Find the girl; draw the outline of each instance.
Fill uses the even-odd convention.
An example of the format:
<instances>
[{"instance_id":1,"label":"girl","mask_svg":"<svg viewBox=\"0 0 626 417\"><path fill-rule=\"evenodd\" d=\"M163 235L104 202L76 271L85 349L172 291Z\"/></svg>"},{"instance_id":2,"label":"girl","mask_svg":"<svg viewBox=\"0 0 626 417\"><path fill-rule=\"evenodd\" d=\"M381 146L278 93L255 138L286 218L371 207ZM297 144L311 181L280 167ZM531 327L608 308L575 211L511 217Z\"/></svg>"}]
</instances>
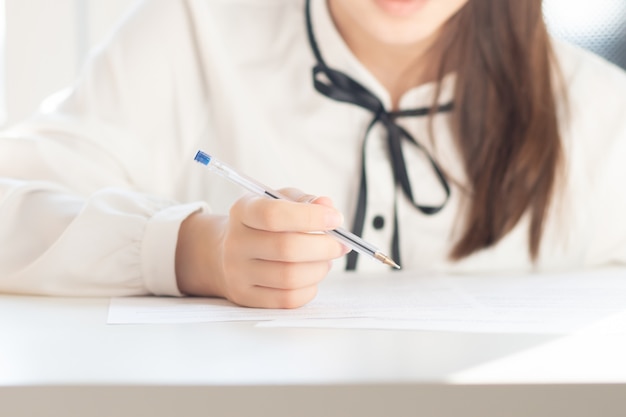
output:
<instances>
[{"instance_id":1,"label":"girl","mask_svg":"<svg viewBox=\"0 0 626 417\"><path fill-rule=\"evenodd\" d=\"M246 306L292 308L308 303L331 268L367 271L389 268L358 256L321 231L343 225L390 254L404 269L464 272L519 271L588 267L626 261L626 197L621 184L626 176L626 77L621 70L588 53L550 39L542 19L541 0L147 0L140 3L107 43L94 53L79 80L66 91L48 100L36 117L5 133L0 145L0 285L3 292L100 296L150 294L218 296ZM204 149L265 184L290 185L308 192L284 189L296 202L271 200L249 195L192 162L197 149Z\"/></svg>"}]
</instances>

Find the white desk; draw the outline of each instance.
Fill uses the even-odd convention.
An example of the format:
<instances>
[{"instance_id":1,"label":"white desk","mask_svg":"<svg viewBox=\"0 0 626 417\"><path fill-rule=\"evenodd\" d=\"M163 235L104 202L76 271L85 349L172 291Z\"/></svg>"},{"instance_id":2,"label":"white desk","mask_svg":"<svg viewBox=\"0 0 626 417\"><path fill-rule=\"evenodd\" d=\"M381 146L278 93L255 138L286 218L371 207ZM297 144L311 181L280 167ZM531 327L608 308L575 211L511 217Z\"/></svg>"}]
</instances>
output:
<instances>
[{"instance_id":1,"label":"white desk","mask_svg":"<svg viewBox=\"0 0 626 417\"><path fill-rule=\"evenodd\" d=\"M566 337L543 335L495 335L406 331L255 328L252 323L224 323L161 325L106 325L108 299L73 299L0 296L0 417L43 416L84 417L97 416L338 416L533 416L626 416L626 337L617 335ZM528 367L528 354L536 366Z\"/></svg>"}]
</instances>

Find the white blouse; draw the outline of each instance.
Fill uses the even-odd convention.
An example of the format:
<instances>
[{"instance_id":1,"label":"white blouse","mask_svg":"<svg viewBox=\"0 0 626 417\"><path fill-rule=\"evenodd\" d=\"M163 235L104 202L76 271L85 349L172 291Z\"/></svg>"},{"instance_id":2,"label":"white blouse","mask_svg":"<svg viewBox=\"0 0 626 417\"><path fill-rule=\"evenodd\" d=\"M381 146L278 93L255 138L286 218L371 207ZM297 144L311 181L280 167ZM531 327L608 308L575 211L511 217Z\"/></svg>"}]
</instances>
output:
<instances>
[{"instance_id":1,"label":"white blouse","mask_svg":"<svg viewBox=\"0 0 626 417\"><path fill-rule=\"evenodd\" d=\"M350 227L356 204L363 138L373 115L360 107L327 99L312 88L313 57L304 26L304 0L155 0L142 2L90 59L77 83L44 102L38 115L2 134L0 145L0 292L99 296L145 294L179 295L173 270L178 227L189 214L201 210L224 213L244 191L192 161L197 149L205 150L274 188L293 186L312 194L329 196L346 217L346 228ZM562 117L566 169L548 219L537 264L530 262L528 251L528 221L525 217L499 244L455 263L447 257L462 230L464 195L456 183L465 183L463 165L454 147L445 113L435 115L435 148L430 141L425 117L401 118L399 123L428 149L453 180L450 200L440 213L428 216L417 211L394 186L384 131L378 124L369 132L366 153L368 192L363 238L389 253L395 204L398 212L403 269L472 272L520 271L592 267L626 260L626 191L626 75L621 69L575 47L558 43L555 47L568 89L570 118ZM346 73L371 90L389 109L390 99L384 88L351 53L334 26L324 0L312 0L313 31L327 65ZM439 204L445 196L426 159L411 146L403 147L416 199L423 204ZM435 86L425 85L408 91L400 100L402 110L431 105ZM359 259L358 271L388 269L370 259ZM446 77L441 103L451 99L454 75ZM345 260L339 260L334 268L344 268Z\"/></svg>"}]
</instances>

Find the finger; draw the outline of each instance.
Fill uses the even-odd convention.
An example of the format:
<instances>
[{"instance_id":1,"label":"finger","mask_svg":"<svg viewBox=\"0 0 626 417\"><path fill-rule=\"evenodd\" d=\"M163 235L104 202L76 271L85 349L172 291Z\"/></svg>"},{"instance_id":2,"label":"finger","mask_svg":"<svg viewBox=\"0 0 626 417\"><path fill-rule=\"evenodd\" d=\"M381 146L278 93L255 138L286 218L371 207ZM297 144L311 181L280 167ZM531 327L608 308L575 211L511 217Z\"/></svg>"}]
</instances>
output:
<instances>
[{"instance_id":1,"label":"finger","mask_svg":"<svg viewBox=\"0 0 626 417\"><path fill-rule=\"evenodd\" d=\"M249 307L259 308L290 309L299 308L313 300L316 297L318 290L317 284L312 286L293 290L276 289L264 287L253 287L244 293L230 300L238 304Z\"/></svg>"},{"instance_id":2,"label":"finger","mask_svg":"<svg viewBox=\"0 0 626 417\"><path fill-rule=\"evenodd\" d=\"M309 232L329 230L339 227L343 222L343 216L339 211L332 207L319 204L304 204L283 200L276 200L250 196L242 198L237 204L232 206L230 216L237 219L250 228L276 232Z\"/></svg>"},{"instance_id":3,"label":"finger","mask_svg":"<svg viewBox=\"0 0 626 417\"><path fill-rule=\"evenodd\" d=\"M328 197L322 196L318 197L316 197L312 202L313 204L317 204L326 206L330 207L334 207L332 200Z\"/></svg>"},{"instance_id":4,"label":"finger","mask_svg":"<svg viewBox=\"0 0 626 417\"><path fill-rule=\"evenodd\" d=\"M326 261L299 263L283 262L276 262L260 260L252 260L251 263L254 273L250 279L250 283L255 286L268 288L288 290L295 290L305 288L316 285L326 277L332 266L332 261Z\"/></svg>"},{"instance_id":5,"label":"finger","mask_svg":"<svg viewBox=\"0 0 626 417\"><path fill-rule=\"evenodd\" d=\"M317 197L317 196L306 193L298 189L294 188L283 188L278 190L278 193L286 199L292 201L302 203L310 203L314 201Z\"/></svg>"},{"instance_id":6,"label":"finger","mask_svg":"<svg viewBox=\"0 0 626 417\"><path fill-rule=\"evenodd\" d=\"M237 252L247 254L247 258L271 261L290 262L307 262L326 261L339 258L345 254L348 249L341 243L329 235L323 234L284 232L278 233L252 229L247 229L245 238L237 239Z\"/></svg>"},{"instance_id":7,"label":"finger","mask_svg":"<svg viewBox=\"0 0 626 417\"><path fill-rule=\"evenodd\" d=\"M330 207L334 207L332 201L329 197L321 196L317 196L305 193L299 189L291 188L284 188L279 190L279 193L289 199L296 202L310 204L308 203L319 204L324 205Z\"/></svg>"}]
</instances>

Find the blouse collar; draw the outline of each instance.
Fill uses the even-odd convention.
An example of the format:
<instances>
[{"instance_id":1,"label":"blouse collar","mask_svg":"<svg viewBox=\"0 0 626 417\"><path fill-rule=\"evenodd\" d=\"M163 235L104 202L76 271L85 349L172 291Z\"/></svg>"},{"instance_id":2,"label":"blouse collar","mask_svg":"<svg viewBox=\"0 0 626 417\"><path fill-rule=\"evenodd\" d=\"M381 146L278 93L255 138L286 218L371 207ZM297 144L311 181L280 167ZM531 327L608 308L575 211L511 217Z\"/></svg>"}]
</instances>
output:
<instances>
[{"instance_id":1,"label":"blouse collar","mask_svg":"<svg viewBox=\"0 0 626 417\"><path fill-rule=\"evenodd\" d=\"M321 54L327 65L332 68L348 74L376 95L384 105L387 110L391 110L391 99L387 90L376 78L357 58L348 46L334 23L327 0L311 0L311 19L315 37ZM409 89L401 98L399 104L401 110L431 105L436 91L436 83L432 82ZM453 72L444 77L439 99L439 104L450 102L453 97L453 93L456 76Z\"/></svg>"}]
</instances>

